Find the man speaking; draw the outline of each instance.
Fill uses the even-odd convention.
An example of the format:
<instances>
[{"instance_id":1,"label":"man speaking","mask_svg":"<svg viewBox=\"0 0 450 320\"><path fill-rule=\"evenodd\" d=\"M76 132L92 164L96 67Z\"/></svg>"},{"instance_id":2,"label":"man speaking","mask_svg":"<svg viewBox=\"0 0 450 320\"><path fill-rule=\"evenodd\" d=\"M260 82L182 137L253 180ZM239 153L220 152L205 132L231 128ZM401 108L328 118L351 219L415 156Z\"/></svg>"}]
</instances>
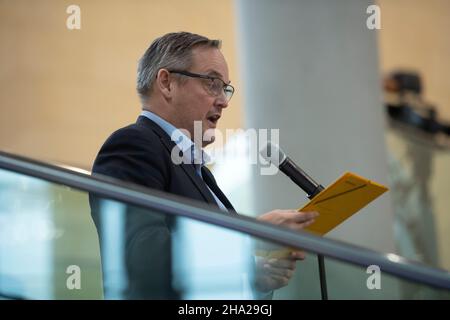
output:
<instances>
[{"instance_id":1,"label":"man speaking","mask_svg":"<svg viewBox=\"0 0 450 320\"><path fill-rule=\"evenodd\" d=\"M142 103L142 111L136 122L113 133L106 141L99 152L93 167L93 173L109 176L125 181L203 202L221 208L225 214L236 214L232 205L216 183L212 173L203 165L207 157L202 148L214 141L213 131L226 109L234 91L229 78L228 67L220 48L220 40L211 40L203 36L186 32L167 34L153 41L140 60L137 73L137 90ZM155 266L154 261L161 258L161 253L170 249L171 233L170 221L163 217L150 217L144 215L127 223L127 247L126 258L134 259L132 264L126 262L130 279L139 279L149 272L160 275L161 279L169 276L166 268ZM290 257L264 261L264 273L259 275L255 285L256 289L266 293L287 285L296 268L296 261L304 259L305 253L301 251L293 251ZM317 212L299 212L295 210L275 210L258 216L259 220L300 230L312 223ZM156 284L142 281L131 281L128 298L139 297L150 298L154 297L151 292L144 292ZM91 207L94 220L99 229L98 204L91 196ZM201 124L202 141L193 138L195 126ZM175 161L174 155L182 156L182 161Z\"/></svg>"}]
</instances>

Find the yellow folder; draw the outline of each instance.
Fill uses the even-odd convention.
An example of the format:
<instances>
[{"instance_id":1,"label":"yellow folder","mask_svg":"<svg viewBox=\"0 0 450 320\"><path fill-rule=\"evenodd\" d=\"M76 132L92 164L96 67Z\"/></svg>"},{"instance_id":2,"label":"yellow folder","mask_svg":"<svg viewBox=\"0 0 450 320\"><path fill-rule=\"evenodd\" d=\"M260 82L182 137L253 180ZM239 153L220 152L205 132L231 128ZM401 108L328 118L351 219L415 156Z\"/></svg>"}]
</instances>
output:
<instances>
[{"instance_id":1,"label":"yellow folder","mask_svg":"<svg viewBox=\"0 0 450 320\"><path fill-rule=\"evenodd\" d=\"M337 180L322 191L298 211L315 211L319 212L319 216L315 218L315 222L304 229L316 235L324 235L384 193L389 189L382 185L350 172L346 172ZM290 253L293 249L266 244L256 249L256 255L268 258L281 258L288 257Z\"/></svg>"},{"instance_id":2,"label":"yellow folder","mask_svg":"<svg viewBox=\"0 0 450 320\"><path fill-rule=\"evenodd\" d=\"M316 218L314 223L304 229L318 235L324 235L384 193L389 189L382 185L357 175L353 173L347 172L317 195L308 203L298 211L318 211L320 216Z\"/></svg>"}]
</instances>

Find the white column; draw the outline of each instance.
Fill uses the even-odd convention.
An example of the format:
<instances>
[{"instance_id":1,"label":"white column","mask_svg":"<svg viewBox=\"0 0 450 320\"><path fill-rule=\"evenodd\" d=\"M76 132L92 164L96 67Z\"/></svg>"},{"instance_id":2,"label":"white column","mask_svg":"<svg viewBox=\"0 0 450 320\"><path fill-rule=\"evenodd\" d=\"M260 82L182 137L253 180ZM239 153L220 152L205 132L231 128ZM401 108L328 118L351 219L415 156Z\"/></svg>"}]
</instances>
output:
<instances>
[{"instance_id":1,"label":"white column","mask_svg":"<svg viewBox=\"0 0 450 320\"><path fill-rule=\"evenodd\" d=\"M321 184L328 185L346 171L350 171L387 185L387 159L384 136L384 122L379 73L376 32L366 28L367 8L372 2L368 0L347 0L343 1L309 0L300 1L242 0L236 2L238 14L238 42L241 75L243 84L246 128L280 128L280 145L293 160ZM393 223L389 194L385 194L326 236L385 252L394 252ZM280 172L277 176L261 176L255 167L252 183L256 195L254 201L256 212L265 212L275 208L297 208L306 202L305 194Z\"/></svg>"}]
</instances>

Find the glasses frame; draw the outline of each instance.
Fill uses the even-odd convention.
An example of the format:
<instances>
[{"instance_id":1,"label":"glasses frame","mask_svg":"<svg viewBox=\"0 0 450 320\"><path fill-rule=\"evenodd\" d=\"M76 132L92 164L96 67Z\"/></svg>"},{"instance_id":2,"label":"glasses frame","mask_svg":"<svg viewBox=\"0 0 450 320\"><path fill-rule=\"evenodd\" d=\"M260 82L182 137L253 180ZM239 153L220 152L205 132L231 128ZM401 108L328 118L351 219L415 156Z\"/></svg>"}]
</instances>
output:
<instances>
[{"instance_id":1,"label":"glasses frame","mask_svg":"<svg viewBox=\"0 0 450 320\"><path fill-rule=\"evenodd\" d=\"M207 75L194 73L182 70L166 70L172 73L179 74L190 77L194 78L198 78L205 79L212 81L219 80L223 83L222 92L226 98L227 102L231 99L234 94L235 90L235 88L231 85L226 83L221 79L218 77L211 76ZM215 96L219 96L221 94L219 93L215 93L210 90L206 90ZM226 94L228 93L226 92L232 92L230 93ZM229 90L231 91L226 91Z\"/></svg>"}]
</instances>

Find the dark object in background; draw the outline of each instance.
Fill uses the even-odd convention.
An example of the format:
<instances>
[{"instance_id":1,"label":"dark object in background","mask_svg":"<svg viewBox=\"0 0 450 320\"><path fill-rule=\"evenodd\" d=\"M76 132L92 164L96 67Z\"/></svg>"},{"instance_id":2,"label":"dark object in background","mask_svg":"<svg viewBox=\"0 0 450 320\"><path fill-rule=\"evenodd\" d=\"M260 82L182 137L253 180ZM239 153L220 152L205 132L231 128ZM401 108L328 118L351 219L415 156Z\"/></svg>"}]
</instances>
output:
<instances>
[{"instance_id":1,"label":"dark object in background","mask_svg":"<svg viewBox=\"0 0 450 320\"><path fill-rule=\"evenodd\" d=\"M439 122L438 117L438 113L435 107L430 104L423 101L422 96L423 88L421 79L419 74L414 72L409 72L397 71L387 76L384 81L384 88L385 92L396 96L395 102L387 102L386 106L388 114L392 119L417 128L427 133L432 134L442 133L446 135L450 135L450 124Z\"/></svg>"},{"instance_id":2,"label":"dark object in background","mask_svg":"<svg viewBox=\"0 0 450 320\"><path fill-rule=\"evenodd\" d=\"M388 91L390 90L395 92L396 91L400 93L412 92L419 95L422 93L422 86L419 74L411 72L412 73L400 72L394 72L387 78L385 83L385 87ZM386 84L391 86L388 88L386 88Z\"/></svg>"}]
</instances>

